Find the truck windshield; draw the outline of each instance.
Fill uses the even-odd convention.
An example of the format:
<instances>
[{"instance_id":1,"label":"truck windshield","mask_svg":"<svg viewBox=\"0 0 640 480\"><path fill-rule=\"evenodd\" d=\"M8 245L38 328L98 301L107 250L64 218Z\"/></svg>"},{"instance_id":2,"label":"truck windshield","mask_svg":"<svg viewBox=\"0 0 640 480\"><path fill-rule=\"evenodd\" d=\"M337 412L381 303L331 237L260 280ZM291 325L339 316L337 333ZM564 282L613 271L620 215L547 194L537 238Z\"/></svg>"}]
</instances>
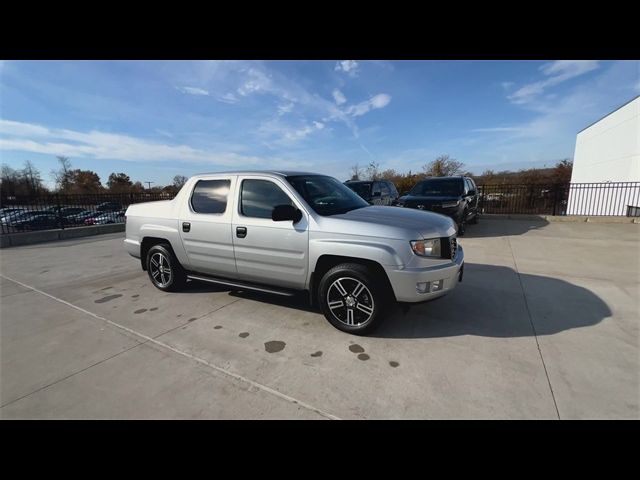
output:
<instances>
[{"instance_id":1,"label":"truck windshield","mask_svg":"<svg viewBox=\"0 0 640 480\"><path fill-rule=\"evenodd\" d=\"M418 196L458 196L462 194L462 182L458 179L428 179L418 183L413 187L409 193L409 195Z\"/></svg>"},{"instance_id":2,"label":"truck windshield","mask_svg":"<svg viewBox=\"0 0 640 480\"><path fill-rule=\"evenodd\" d=\"M286 177L288 181L293 187L304 199L313 210L320 215L327 216L345 213L352 210L369 206L367 202L346 186L334 178L328 176L314 175L305 175L303 176L292 176Z\"/></svg>"}]
</instances>

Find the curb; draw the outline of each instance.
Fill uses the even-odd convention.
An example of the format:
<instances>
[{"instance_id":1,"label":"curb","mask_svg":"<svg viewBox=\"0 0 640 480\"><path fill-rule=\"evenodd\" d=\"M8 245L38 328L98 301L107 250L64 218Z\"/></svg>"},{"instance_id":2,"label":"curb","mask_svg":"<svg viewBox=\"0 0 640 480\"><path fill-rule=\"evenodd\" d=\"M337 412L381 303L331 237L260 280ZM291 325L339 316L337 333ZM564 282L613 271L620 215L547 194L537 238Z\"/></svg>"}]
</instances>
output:
<instances>
[{"instance_id":1,"label":"curb","mask_svg":"<svg viewBox=\"0 0 640 480\"><path fill-rule=\"evenodd\" d=\"M0 248L6 248L18 246L28 245L59 240L63 240L110 233L125 232L125 223L118 224L111 224L71 228L63 230L46 230L29 232L13 233L0 235Z\"/></svg>"},{"instance_id":2,"label":"curb","mask_svg":"<svg viewBox=\"0 0 640 480\"><path fill-rule=\"evenodd\" d=\"M565 222L570 223L604 223L627 224L640 224L640 217L601 216L564 216L542 215L518 214L481 214L480 219L495 220L502 220L509 219L509 220L558 222L559 223Z\"/></svg>"}]
</instances>

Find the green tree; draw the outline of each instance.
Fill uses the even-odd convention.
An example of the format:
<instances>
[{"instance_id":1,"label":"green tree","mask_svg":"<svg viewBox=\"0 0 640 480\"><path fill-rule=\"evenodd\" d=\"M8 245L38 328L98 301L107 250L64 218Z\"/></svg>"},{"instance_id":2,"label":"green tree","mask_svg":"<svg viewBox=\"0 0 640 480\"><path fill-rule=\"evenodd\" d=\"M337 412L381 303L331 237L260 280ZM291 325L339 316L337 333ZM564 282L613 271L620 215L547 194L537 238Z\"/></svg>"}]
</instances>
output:
<instances>
[{"instance_id":1,"label":"green tree","mask_svg":"<svg viewBox=\"0 0 640 480\"><path fill-rule=\"evenodd\" d=\"M110 174L108 179L107 184L109 191L115 193L119 193L130 192L133 184L130 178L127 174L123 173L114 173L116 172Z\"/></svg>"}]
</instances>

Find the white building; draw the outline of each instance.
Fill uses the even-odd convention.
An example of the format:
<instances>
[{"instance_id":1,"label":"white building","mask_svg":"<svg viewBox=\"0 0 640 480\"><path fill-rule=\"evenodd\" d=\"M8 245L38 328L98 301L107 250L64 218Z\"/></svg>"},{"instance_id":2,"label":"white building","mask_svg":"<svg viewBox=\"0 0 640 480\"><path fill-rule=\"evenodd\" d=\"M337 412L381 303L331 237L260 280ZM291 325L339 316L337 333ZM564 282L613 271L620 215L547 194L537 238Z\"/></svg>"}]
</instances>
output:
<instances>
[{"instance_id":1,"label":"white building","mask_svg":"<svg viewBox=\"0 0 640 480\"><path fill-rule=\"evenodd\" d=\"M640 182L640 95L627 103L580 131L577 135L567 213L571 215L640 215L640 184L633 185L628 182Z\"/></svg>"}]
</instances>

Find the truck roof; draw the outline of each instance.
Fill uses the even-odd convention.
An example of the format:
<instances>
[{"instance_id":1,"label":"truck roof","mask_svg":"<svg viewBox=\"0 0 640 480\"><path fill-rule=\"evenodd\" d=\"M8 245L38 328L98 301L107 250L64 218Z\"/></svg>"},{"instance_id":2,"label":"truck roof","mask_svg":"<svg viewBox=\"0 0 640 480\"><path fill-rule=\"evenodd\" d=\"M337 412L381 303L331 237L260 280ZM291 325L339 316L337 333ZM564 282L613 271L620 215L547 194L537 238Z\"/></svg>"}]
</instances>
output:
<instances>
[{"instance_id":1,"label":"truck roof","mask_svg":"<svg viewBox=\"0 0 640 480\"><path fill-rule=\"evenodd\" d=\"M324 175L318 173L312 172L296 171L274 170L232 170L228 171L221 171L217 172L201 173L194 175L194 177L200 177L212 175L246 175L250 174L269 175L283 177L303 175Z\"/></svg>"}]
</instances>

